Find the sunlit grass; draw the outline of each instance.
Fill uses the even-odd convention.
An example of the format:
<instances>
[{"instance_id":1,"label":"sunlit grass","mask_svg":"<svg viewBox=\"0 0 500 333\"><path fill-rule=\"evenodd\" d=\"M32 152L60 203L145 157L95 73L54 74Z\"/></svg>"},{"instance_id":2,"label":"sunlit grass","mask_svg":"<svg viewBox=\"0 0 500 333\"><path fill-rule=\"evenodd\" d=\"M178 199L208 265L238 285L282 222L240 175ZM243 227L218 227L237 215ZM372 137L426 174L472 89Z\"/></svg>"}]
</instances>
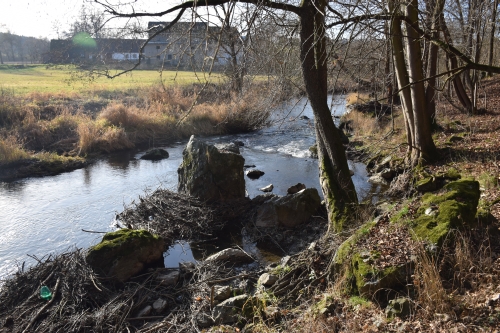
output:
<instances>
[{"instance_id":1,"label":"sunlit grass","mask_svg":"<svg viewBox=\"0 0 500 333\"><path fill-rule=\"evenodd\" d=\"M0 88L12 91L18 95L23 95L37 93L65 94L72 93L93 93L103 91L120 91L145 87L161 84L168 86L175 85L186 85L194 83L204 83L207 81L218 83L221 77L219 74L212 74L209 78L208 74L201 73L197 73L190 71L165 71L161 72L156 70L136 70L112 79L101 76L88 76L86 72L79 72L73 67L69 66L53 67L49 67L42 65L28 65L21 67L4 65L0 65ZM110 75L116 74L118 71L110 71Z\"/></svg>"}]
</instances>

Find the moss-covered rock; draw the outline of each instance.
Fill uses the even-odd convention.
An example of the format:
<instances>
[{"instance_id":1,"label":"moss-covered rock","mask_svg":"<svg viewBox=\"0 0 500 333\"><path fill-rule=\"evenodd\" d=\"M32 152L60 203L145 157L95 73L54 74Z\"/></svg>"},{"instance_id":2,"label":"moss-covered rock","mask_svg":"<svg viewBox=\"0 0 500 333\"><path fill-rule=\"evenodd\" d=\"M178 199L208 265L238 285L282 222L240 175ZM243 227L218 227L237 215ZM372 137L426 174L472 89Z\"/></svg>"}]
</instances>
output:
<instances>
[{"instance_id":1,"label":"moss-covered rock","mask_svg":"<svg viewBox=\"0 0 500 333\"><path fill-rule=\"evenodd\" d=\"M417 213L419 217L413 221L412 226L416 236L419 238L440 246L451 229L462 228L466 226L473 226L476 222L476 213L480 195L479 184L477 181L470 179L464 179L451 182L445 185L442 191L436 194L431 193L427 193L423 196L421 205Z\"/></svg>"},{"instance_id":2,"label":"moss-covered rock","mask_svg":"<svg viewBox=\"0 0 500 333\"><path fill-rule=\"evenodd\" d=\"M145 230L120 229L120 230L106 234L100 243L90 248L87 257L87 261L96 273L109 277L121 282L124 282L134 275L138 273L143 269L145 265L152 263L161 259L164 251L164 239Z\"/></svg>"},{"instance_id":3,"label":"moss-covered rock","mask_svg":"<svg viewBox=\"0 0 500 333\"><path fill-rule=\"evenodd\" d=\"M385 310L386 316L391 319L396 318L394 317L404 318L408 317L411 313L411 306L410 301L408 298L404 297L400 297L393 300L390 300Z\"/></svg>"},{"instance_id":4,"label":"moss-covered rock","mask_svg":"<svg viewBox=\"0 0 500 333\"><path fill-rule=\"evenodd\" d=\"M433 191L437 189L437 185L436 180L434 177L426 177L426 178L419 180L415 183L415 188L420 192L424 193Z\"/></svg>"},{"instance_id":5,"label":"moss-covered rock","mask_svg":"<svg viewBox=\"0 0 500 333\"><path fill-rule=\"evenodd\" d=\"M374 263L380 254L377 250L366 248L362 245L364 237L368 237L371 231L375 226L376 222L371 222L364 225L338 248L333 260L333 268L336 274L343 274L347 281L347 292L351 294L359 295L368 299L376 298L381 301L386 301L387 291L402 290L406 288L411 271L410 263L394 266L390 266L382 268L376 266Z\"/></svg>"}]
</instances>

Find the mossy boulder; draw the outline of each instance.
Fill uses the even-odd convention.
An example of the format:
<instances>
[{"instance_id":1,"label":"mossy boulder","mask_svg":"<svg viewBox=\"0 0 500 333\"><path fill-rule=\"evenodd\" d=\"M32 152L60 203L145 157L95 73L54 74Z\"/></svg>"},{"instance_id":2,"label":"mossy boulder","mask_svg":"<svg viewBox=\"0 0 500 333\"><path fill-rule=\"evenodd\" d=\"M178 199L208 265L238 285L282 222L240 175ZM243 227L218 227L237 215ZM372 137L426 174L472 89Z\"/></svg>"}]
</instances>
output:
<instances>
[{"instance_id":1,"label":"mossy boulder","mask_svg":"<svg viewBox=\"0 0 500 333\"><path fill-rule=\"evenodd\" d=\"M348 283L346 292L359 295L368 299L376 299L382 302L387 300L387 290L396 291L405 289L412 269L410 263L381 268L376 266L373 262L381 255L378 251L373 249L369 249L359 245L364 238L367 237L372 229L377 223L371 222L364 225L338 248L333 260L333 268L337 274L344 274Z\"/></svg>"},{"instance_id":2,"label":"mossy boulder","mask_svg":"<svg viewBox=\"0 0 500 333\"><path fill-rule=\"evenodd\" d=\"M389 301L389 303L386 308L385 311L387 318L388 318L392 319L397 317L401 318L405 318L411 315L411 308L410 299L405 297L401 297Z\"/></svg>"},{"instance_id":3,"label":"mossy boulder","mask_svg":"<svg viewBox=\"0 0 500 333\"><path fill-rule=\"evenodd\" d=\"M165 246L164 241L161 237L152 234L145 230L120 229L120 230L106 234L100 243L90 248L86 258L88 263L96 273L112 278L120 282L125 282L131 277L142 271L145 265L158 261L162 258Z\"/></svg>"},{"instance_id":4,"label":"mossy boulder","mask_svg":"<svg viewBox=\"0 0 500 333\"><path fill-rule=\"evenodd\" d=\"M183 152L183 161L178 170L179 181L178 192L191 195L207 201L226 201L243 198L245 197L245 183L243 170L244 164L244 159L240 154L226 150L220 150L214 146L205 143L192 136L189 141Z\"/></svg>"},{"instance_id":5,"label":"mossy boulder","mask_svg":"<svg viewBox=\"0 0 500 333\"><path fill-rule=\"evenodd\" d=\"M412 227L417 238L422 239L430 243L440 246L448 234L450 230L467 227L474 226L476 222L476 215L480 194L479 183L472 179L464 179L447 183L439 193L426 193L422 198L422 203L417 213L420 216L412 222Z\"/></svg>"}]
</instances>

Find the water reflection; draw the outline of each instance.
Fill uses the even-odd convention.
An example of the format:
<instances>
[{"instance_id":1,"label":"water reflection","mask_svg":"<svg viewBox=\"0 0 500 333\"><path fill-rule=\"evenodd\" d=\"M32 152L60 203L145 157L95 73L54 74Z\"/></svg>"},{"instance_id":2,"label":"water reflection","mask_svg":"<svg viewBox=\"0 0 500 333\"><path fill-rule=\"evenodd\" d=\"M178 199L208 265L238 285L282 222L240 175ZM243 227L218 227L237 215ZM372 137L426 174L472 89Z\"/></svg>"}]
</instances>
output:
<instances>
[{"instance_id":1,"label":"water reflection","mask_svg":"<svg viewBox=\"0 0 500 333\"><path fill-rule=\"evenodd\" d=\"M52 177L26 179L21 181L0 184L0 279L15 271L17 262L31 264L35 261L25 255L30 254L41 257L48 253L61 253L71 246L87 247L100 241L100 235L83 232L81 230L110 231L115 229L115 215L145 192L155 190L158 186L176 191L177 183L177 169L181 162L184 142L174 147L163 147L171 154L168 159L156 162L140 160L141 153L127 152L110 156L82 169ZM318 189L321 194L319 182L317 161L308 157L308 149L314 142L314 131L311 119L298 119L299 114L313 118L311 108L303 101L299 101L291 111L289 103L283 108L280 120L272 126L261 131L234 136L227 136L207 139L213 142L243 141L245 145L241 150L246 164L253 164L266 173L256 180L245 179L248 192L251 198L262 193L258 189L272 183L276 194L285 195L288 187L299 182ZM350 162L350 166L355 173L353 180L361 198L371 190L364 165ZM263 250L257 251L254 244L229 236L227 246L237 244L257 256L269 257L281 255L272 251L268 254ZM192 249L192 256L197 259L221 249L211 247L198 244Z\"/></svg>"}]
</instances>

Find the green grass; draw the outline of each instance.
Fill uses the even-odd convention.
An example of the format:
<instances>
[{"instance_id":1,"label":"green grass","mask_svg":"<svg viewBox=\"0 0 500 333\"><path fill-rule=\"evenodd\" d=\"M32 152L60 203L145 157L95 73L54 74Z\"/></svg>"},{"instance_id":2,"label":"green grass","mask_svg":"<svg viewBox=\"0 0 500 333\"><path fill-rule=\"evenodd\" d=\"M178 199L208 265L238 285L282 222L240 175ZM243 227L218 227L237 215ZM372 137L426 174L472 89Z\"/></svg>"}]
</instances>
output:
<instances>
[{"instance_id":1,"label":"green grass","mask_svg":"<svg viewBox=\"0 0 500 333\"><path fill-rule=\"evenodd\" d=\"M20 66L0 65L0 88L12 91L16 94L21 95L32 93L90 93L98 91L121 91L160 84L162 82L168 86L176 84L179 85L185 85L198 82L204 83L209 77L203 73L197 73L185 71L164 71L161 73L156 70L136 70L113 79L102 77L91 77L85 72L78 72L75 68L70 66L48 67L44 65L32 65ZM210 77L210 81L218 82L220 74L214 74ZM108 74L114 74L118 72L113 71Z\"/></svg>"}]
</instances>

